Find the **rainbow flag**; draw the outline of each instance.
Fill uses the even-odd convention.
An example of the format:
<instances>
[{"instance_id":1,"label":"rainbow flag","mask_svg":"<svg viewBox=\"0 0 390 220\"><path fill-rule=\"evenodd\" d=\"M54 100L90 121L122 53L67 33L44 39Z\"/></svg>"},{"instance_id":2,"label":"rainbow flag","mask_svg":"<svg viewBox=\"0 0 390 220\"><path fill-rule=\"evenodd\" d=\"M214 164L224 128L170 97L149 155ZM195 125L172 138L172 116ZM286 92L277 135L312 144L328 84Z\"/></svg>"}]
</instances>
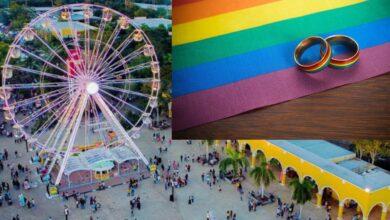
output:
<instances>
[{"instance_id":1,"label":"rainbow flag","mask_svg":"<svg viewBox=\"0 0 390 220\"><path fill-rule=\"evenodd\" d=\"M175 0L173 12L173 129L180 130L228 117L254 109L286 101L347 84L367 79L390 71L390 0L226 0ZM293 57L295 47L303 39L312 35L326 37L333 34L343 34L352 37L359 43L361 54L359 62L350 68L339 70L328 68L316 74L306 74L297 69Z\"/></svg>"}]
</instances>

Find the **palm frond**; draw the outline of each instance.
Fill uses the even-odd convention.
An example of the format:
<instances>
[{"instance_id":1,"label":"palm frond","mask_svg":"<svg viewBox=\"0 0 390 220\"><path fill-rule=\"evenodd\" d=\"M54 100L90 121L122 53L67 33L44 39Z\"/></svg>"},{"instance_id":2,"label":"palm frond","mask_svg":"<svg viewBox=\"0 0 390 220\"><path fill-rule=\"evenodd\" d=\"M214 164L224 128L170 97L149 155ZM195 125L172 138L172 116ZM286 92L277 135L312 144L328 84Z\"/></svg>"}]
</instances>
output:
<instances>
[{"instance_id":1,"label":"palm frond","mask_svg":"<svg viewBox=\"0 0 390 220\"><path fill-rule=\"evenodd\" d=\"M306 202L311 200L312 198L312 191L314 186L312 182L311 183L308 179L304 179L301 183L298 178L295 178L288 184L293 187L293 192L292 199L296 201L299 205L300 204L304 205Z\"/></svg>"},{"instance_id":2,"label":"palm frond","mask_svg":"<svg viewBox=\"0 0 390 220\"><path fill-rule=\"evenodd\" d=\"M275 181L275 176L272 171L272 170L269 169L268 164L264 161L259 165L261 166L256 166L255 168L250 171L249 175L253 178L255 182L258 186L262 184L265 186L269 186L274 179Z\"/></svg>"},{"instance_id":3,"label":"palm frond","mask_svg":"<svg viewBox=\"0 0 390 220\"><path fill-rule=\"evenodd\" d=\"M224 174L226 172L228 167L233 165L234 161L233 162L232 158L227 157L227 158L222 159L219 164L220 171L221 170Z\"/></svg>"}]
</instances>

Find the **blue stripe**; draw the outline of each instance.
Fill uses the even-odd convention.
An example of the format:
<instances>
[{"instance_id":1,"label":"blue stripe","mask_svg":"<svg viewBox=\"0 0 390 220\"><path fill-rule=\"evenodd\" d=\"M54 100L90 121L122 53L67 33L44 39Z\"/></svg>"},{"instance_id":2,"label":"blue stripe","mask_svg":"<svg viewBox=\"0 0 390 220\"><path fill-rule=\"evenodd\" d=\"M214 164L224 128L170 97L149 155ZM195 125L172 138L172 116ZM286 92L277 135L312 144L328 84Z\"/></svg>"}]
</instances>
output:
<instances>
[{"instance_id":1,"label":"blue stripe","mask_svg":"<svg viewBox=\"0 0 390 220\"><path fill-rule=\"evenodd\" d=\"M173 96L176 97L203 90L209 89L249 78L289 68L294 67L293 53L296 46L300 40L290 42L230 57L225 58L211 62L180 70L173 72ZM324 37L335 34L342 34L347 35L355 39L358 43L361 49L367 48L383 44L390 41L390 17L373 22L321 35Z\"/></svg>"}]
</instances>

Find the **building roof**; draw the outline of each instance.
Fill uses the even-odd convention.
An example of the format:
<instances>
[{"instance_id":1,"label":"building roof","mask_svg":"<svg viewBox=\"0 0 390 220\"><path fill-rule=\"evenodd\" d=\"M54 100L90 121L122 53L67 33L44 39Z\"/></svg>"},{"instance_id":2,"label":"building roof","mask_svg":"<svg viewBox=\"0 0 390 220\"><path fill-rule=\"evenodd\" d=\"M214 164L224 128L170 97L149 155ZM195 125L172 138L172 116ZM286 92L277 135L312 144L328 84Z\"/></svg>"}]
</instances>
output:
<instances>
[{"instance_id":1,"label":"building roof","mask_svg":"<svg viewBox=\"0 0 390 220\"><path fill-rule=\"evenodd\" d=\"M172 21L168 19L162 18L153 18L139 17L135 17L135 18L131 20L134 25L138 26L145 25L152 28L155 28L161 25L163 25L168 28L168 27L172 25Z\"/></svg>"},{"instance_id":2,"label":"building roof","mask_svg":"<svg viewBox=\"0 0 390 220\"><path fill-rule=\"evenodd\" d=\"M117 147L110 150L111 154L115 160L116 161L119 163L121 163L125 161L133 159L137 159L137 157L135 153L131 151L128 147Z\"/></svg>"},{"instance_id":3,"label":"building roof","mask_svg":"<svg viewBox=\"0 0 390 220\"><path fill-rule=\"evenodd\" d=\"M58 30L68 29L71 28L76 31L84 31L85 29L86 28L92 30L98 29L96 27L80 22L76 21L72 22L72 27L71 24L69 22L65 22L53 21L52 23L54 27Z\"/></svg>"},{"instance_id":4,"label":"building roof","mask_svg":"<svg viewBox=\"0 0 390 220\"><path fill-rule=\"evenodd\" d=\"M281 140L269 140L270 143L280 147L288 152L293 154L315 165L328 172L330 172L339 177L363 189L376 190L381 188L390 186L390 175L387 171L356 158L350 158L350 155L354 153L338 146L323 140L295 140L291 141ZM334 162L334 158L341 158L344 157L347 159Z\"/></svg>"},{"instance_id":5,"label":"building roof","mask_svg":"<svg viewBox=\"0 0 390 220\"><path fill-rule=\"evenodd\" d=\"M155 4L140 3L133 3L136 5L141 8L148 9L148 8L153 9L158 9L160 8L168 10L172 10L172 5Z\"/></svg>"},{"instance_id":6,"label":"building roof","mask_svg":"<svg viewBox=\"0 0 390 220\"><path fill-rule=\"evenodd\" d=\"M355 153L345 149L341 147L326 141L322 140L290 140L289 142L298 146L319 156L326 159L329 159L335 162L339 160L342 160L348 158L353 158L355 157Z\"/></svg>"},{"instance_id":7,"label":"building roof","mask_svg":"<svg viewBox=\"0 0 390 220\"><path fill-rule=\"evenodd\" d=\"M30 7L38 13L43 13L48 11L54 8L55 7ZM79 6L73 6L72 9L75 10L82 10L83 8Z\"/></svg>"}]
</instances>

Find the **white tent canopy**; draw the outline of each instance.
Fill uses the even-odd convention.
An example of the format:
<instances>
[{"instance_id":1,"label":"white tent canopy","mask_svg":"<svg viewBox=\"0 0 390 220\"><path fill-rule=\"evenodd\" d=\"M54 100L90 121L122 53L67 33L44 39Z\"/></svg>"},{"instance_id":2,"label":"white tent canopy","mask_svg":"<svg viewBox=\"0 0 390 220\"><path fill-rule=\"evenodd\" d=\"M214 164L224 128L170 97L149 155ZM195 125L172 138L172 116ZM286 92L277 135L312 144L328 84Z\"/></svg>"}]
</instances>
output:
<instances>
[{"instance_id":1,"label":"white tent canopy","mask_svg":"<svg viewBox=\"0 0 390 220\"><path fill-rule=\"evenodd\" d=\"M99 148L94 149L79 153L79 155L70 157L66 166L65 171L64 170L65 175L70 175L72 172L84 170L95 170L97 164L107 161L116 162L119 164L129 160L133 160L133 159L137 160L139 159L135 153L132 150L125 146L116 147L111 149ZM96 170L99 171L101 170Z\"/></svg>"}]
</instances>

